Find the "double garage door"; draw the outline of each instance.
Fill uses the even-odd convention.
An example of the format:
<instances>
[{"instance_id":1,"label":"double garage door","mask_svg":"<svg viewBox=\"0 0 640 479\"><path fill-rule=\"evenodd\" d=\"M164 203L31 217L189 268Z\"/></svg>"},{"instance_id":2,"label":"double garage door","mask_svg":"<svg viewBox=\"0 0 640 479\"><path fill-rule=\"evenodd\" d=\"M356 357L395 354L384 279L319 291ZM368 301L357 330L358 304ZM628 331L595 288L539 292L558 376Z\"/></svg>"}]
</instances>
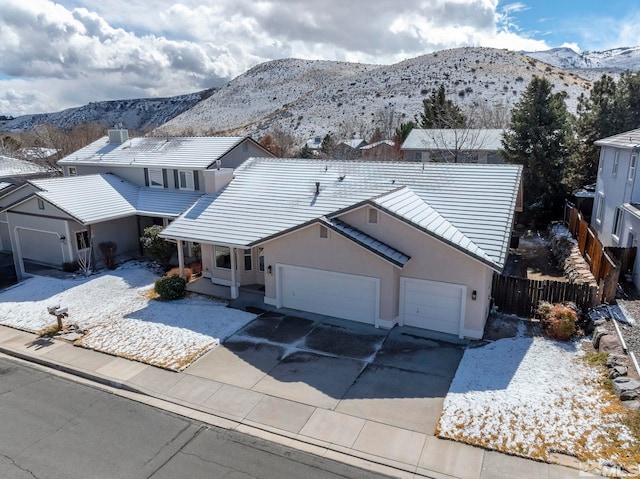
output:
<instances>
[{"instance_id":1,"label":"double garage door","mask_svg":"<svg viewBox=\"0 0 640 479\"><path fill-rule=\"evenodd\" d=\"M277 273L279 277L283 306L289 308L357 321L374 325L378 315L379 293L379 279L370 277L338 273L323 270L280 265Z\"/></svg>"},{"instance_id":2,"label":"double garage door","mask_svg":"<svg viewBox=\"0 0 640 479\"><path fill-rule=\"evenodd\" d=\"M380 282L378 278L338 273L323 270L280 265L277 271L283 307L307 311L352 320L373 325L379 315L380 293ZM462 285L414 279L402 277L400 281L400 310L401 324L452 334L459 335L464 313L466 293L466 287Z\"/></svg>"},{"instance_id":3,"label":"double garage door","mask_svg":"<svg viewBox=\"0 0 640 479\"><path fill-rule=\"evenodd\" d=\"M23 260L42 264L51 265L59 267L63 264L62 246L60 238L56 233L48 232L19 228L17 232L18 239Z\"/></svg>"}]
</instances>

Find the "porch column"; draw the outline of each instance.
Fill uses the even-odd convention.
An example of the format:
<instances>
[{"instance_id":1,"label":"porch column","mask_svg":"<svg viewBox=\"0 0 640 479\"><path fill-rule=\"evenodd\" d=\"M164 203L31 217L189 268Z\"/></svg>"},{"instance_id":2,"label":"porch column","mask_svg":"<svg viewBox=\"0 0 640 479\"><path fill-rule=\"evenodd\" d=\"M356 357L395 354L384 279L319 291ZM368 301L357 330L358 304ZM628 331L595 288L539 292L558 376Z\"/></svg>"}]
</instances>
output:
<instances>
[{"instance_id":1,"label":"porch column","mask_svg":"<svg viewBox=\"0 0 640 479\"><path fill-rule=\"evenodd\" d=\"M236 281L236 249L232 247L230 248L231 264L231 299L237 299L239 295L238 289Z\"/></svg>"},{"instance_id":2,"label":"porch column","mask_svg":"<svg viewBox=\"0 0 640 479\"><path fill-rule=\"evenodd\" d=\"M184 262L183 245L183 241L178 239L177 242L177 254L179 266L179 273L181 278L185 278L185 267Z\"/></svg>"}]
</instances>

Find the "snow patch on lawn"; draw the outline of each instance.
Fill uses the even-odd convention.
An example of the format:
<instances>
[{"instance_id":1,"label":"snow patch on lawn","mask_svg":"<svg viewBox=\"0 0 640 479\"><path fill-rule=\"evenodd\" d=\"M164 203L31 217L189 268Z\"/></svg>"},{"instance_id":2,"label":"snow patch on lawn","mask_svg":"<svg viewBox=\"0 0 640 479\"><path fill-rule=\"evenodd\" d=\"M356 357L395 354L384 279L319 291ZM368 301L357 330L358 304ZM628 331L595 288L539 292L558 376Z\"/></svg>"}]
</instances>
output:
<instances>
[{"instance_id":1,"label":"snow patch on lawn","mask_svg":"<svg viewBox=\"0 0 640 479\"><path fill-rule=\"evenodd\" d=\"M58 279L42 276L35 276L14 287L0 293L0 324L36 333L56 324L56 318L47 312L47 306L58 305L68 308L69 317L64 320L65 324L76 324L88 333L76 343L84 347L174 370L180 370L254 319L256 315L225 307L226 303L195 295L171 302L148 300L148 294L158 277L141 263L134 262L126 264L115 270L92 276L67 279Z\"/></svg>"},{"instance_id":2,"label":"snow patch on lawn","mask_svg":"<svg viewBox=\"0 0 640 479\"><path fill-rule=\"evenodd\" d=\"M538 337L502 339L481 347L466 350L445 400L438 427L439 436L504 452L548 461L551 452L568 453L582 459L617 459L606 452L614 444L621 455L634 441L626 427L621 426L616 415L606 411L611 404L598 386L599 373L597 369L586 364L581 357L583 353L579 342L561 343Z\"/></svg>"}]
</instances>

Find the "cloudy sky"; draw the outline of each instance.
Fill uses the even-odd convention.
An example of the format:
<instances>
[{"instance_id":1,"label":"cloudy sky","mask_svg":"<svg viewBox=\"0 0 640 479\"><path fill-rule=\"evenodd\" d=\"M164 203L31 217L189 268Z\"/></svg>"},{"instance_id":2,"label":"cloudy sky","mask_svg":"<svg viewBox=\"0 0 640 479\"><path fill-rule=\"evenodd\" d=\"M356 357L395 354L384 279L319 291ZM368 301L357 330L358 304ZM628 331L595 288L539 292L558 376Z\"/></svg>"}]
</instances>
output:
<instances>
[{"instance_id":1,"label":"cloudy sky","mask_svg":"<svg viewBox=\"0 0 640 479\"><path fill-rule=\"evenodd\" d=\"M387 64L439 50L463 46L482 46L523 50L538 50L567 45L577 50L601 50L638 44L637 26L640 22L640 7L632 7L627 0L531 0L515 1L479 0L178 0L0 0L0 114L15 116L28 113L49 112L102 100L175 95L220 85L259 63L273 59L290 57Z\"/></svg>"}]
</instances>

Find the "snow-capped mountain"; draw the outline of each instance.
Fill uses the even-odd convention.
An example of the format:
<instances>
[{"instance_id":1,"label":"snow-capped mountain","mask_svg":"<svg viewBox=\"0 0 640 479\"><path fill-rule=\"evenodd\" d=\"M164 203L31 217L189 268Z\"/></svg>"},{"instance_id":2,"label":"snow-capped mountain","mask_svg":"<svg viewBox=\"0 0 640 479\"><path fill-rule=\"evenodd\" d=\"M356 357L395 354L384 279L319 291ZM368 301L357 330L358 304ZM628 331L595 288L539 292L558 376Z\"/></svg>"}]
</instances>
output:
<instances>
[{"instance_id":1,"label":"snow-capped mountain","mask_svg":"<svg viewBox=\"0 0 640 479\"><path fill-rule=\"evenodd\" d=\"M212 89L189 94L165 98L158 98L119 100L95 102L79 107L67 109L56 113L25 115L8 120L0 120L0 131L23 131L28 130L40 124L48 123L62 128L69 129L83 123L96 123L109 127L120 124L124 127L134 131L149 131L165 123L174 117L189 109L211 94Z\"/></svg>"},{"instance_id":2,"label":"snow-capped mountain","mask_svg":"<svg viewBox=\"0 0 640 479\"><path fill-rule=\"evenodd\" d=\"M468 47L437 52L386 66L289 59L268 62L257 66L233 80L194 107L157 129L154 133L179 135L185 132L260 136L277 128L290 133L299 138L309 138L330 133L343 137L369 135L374 127L390 120L392 116L403 121L411 120L422 108L422 100L443 83L450 98L470 111L484 108L510 110L535 74L549 78L557 91L566 91L568 108L575 110L579 94L588 92L591 82L578 76L516 52L487 48L472 48Z\"/></svg>"},{"instance_id":3,"label":"snow-capped mountain","mask_svg":"<svg viewBox=\"0 0 640 479\"><path fill-rule=\"evenodd\" d=\"M640 71L640 47L623 47L600 52L592 51L587 51L579 53L569 48L555 48L547 51L529 52L523 52L528 56L560 68L568 70L595 70L600 74L605 72L618 73L628 70L635 72Z\"/></svg>"}]
</instances>

